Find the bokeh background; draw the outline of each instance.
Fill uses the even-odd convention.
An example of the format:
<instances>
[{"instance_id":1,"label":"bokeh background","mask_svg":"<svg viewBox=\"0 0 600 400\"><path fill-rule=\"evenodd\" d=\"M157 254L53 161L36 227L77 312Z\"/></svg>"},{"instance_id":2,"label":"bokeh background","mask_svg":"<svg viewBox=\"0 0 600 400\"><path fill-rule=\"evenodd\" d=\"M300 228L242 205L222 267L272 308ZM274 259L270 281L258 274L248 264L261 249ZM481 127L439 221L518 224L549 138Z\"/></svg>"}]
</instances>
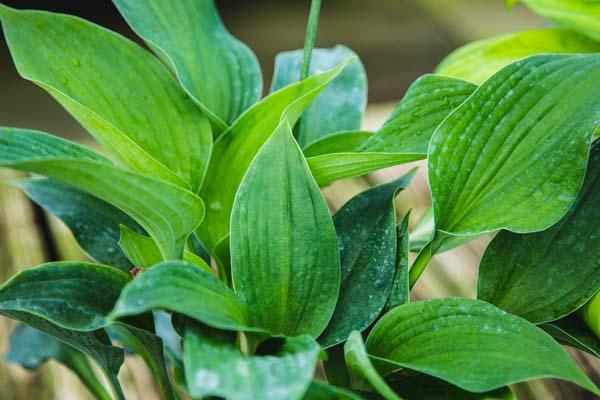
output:
<instances>
[{"instance_id":1,"label":"bokeh background","mask_svg":"<svg viewBox=\"0 0 600 400\"><path fill-rule=\"evenodd\" d=\"M509 12L505 10L501 0L323 0L317 47L329 47L344 43L358 54L366 67L369 83L369 105L364 128L375 129L380 126L411 83L420 75L430 72L450 51L467 42L510 31L540 27L546 22L519 5ZM34 207L17 191L6 186L0 186L0 277L2 282L17 270L57 258L76 259L83 257L66 228ZM302 48L310 1L306 0L216 0L224 21L230 31L254 50L262 66L266 89L270 84L274 57L280 51ZM18 76L2 37L0 43L0 125L38 129L80 141L90 142L89 135L44 91ZM49 362L36 372L29 372L0 360L0 400L47 399L89 399L88 395L73 374L57 363ZM489 237L436 257L415 289L413 297L422 298L458 295L471 297L475 295L476 266ZM142 44L120 17L110 0L0 0L11 7L41 9L78 15L122 34ZM366 177L339 182L324 190L330 206L334 211L353 195L374 184L392 179L415 165L410 165L384 170ZM544 380L515 386L519 399L592 399L590 395L566 383ZM121 373L128 399L158 399L155 388L140 360L129 356ZM430 201L424 165L421 161L418 179L397 198L399 216L412 209L411 224L415 223ZM596 382L600 384L600 363L578 353L573 353ZM0 318L0 353L4 354L14 323ZM0 170L0 179L15 177L14 173Z\"/></svg>"}]
</instances>

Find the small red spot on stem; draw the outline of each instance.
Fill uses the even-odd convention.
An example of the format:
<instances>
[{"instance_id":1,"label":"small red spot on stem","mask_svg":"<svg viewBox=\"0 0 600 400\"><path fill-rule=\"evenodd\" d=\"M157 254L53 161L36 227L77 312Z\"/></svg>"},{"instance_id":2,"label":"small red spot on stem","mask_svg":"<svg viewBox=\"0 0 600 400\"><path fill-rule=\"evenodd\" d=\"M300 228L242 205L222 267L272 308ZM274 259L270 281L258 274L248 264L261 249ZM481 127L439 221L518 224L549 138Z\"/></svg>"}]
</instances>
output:
<instances>
[{"instance_id":1,"label":"small red spot on stem","mask_svg":"<svg viewBox=\"0 0 600 400\"><path fill-rule=\"evenodd\" d=\"M135 278L136 277L143 271L142 268L137 267L133 267L129 272L130 275Z\"/></svg>"}]
</instances>

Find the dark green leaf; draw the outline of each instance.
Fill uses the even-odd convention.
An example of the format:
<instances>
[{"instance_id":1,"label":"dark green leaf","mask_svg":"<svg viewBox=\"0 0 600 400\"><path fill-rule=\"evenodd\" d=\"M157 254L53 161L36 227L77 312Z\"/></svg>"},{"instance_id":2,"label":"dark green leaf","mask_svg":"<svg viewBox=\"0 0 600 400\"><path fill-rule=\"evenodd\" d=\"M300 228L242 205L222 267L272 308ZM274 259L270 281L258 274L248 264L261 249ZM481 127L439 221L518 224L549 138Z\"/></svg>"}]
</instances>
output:
<instances>
[{"instance_id":1,"label":"dark green leaf","mask_svg":"<svg viewBox=\"0 0 600 400\"><path fill-rule=\"evenodd\" d=\"M214 128L222 131L226 123L231 123L246 109L259 100L262 92L262 79L260 66L256 57L249 48L230 34L226 29L219 16L213 0L186 0L174 2L167 0L112 0L133 29L174 71L187 93L198 102L202 109L210 118Z\"/></svg>"},{"instance_id":2,"label":"dark green leaf","mask_svg":"<svg viewBox=\"0 0 600 400\"><path fill-rule=\"evenodd\" d=\"M8 350L5 357L8 362L16 363L28 369L36 369L42 364L49 360L57 360L73 371L80 379L92 394L99 400L111 400L111 396L106 390L96 376L86 356L80 351L38 330L21 323L15 329L11 335Z\"/></svg>"},{"instance_id":3,"label":"dark green leaf","mask_svg":"<svg viewBox=\"0 0 600 400\"><path fill-rule=\"evenodd\" d=\"M316 338L325 328L333 313L337 299L340 285L340 269L339 252L333 223L324 199L308 168L304 157L293 136L288 122L284 120L256 156L238 190L231 217L231 259L233 283L237 294L247 304L253 307L249 314L251 325L264 328L272 333L293 336L306 334Z\"/></svg>"},{"instance_id":4,"label":"dark green leaf","mask_svg":"<svg viewBox=\"0 0 600 400\"><path fill-rule=\"evenodd\" d=\"M245 305L238 299L233 291L227 287L213 275L199 267L182 261L172 261L160 264L142 273L128 285L123 290L110 316L113 320L121 317L140 314L155 309L162 309L183 314L187 316L219 329L242 330L248 330L248 311Z\"/></svg>"},{"instance_id":5,"label":"dark green leaf","mask_svg":"<svg viewBox=\"0 0 600 400\"><path fill-rule=\"evenodd\" d=\"M378 317L385 305L393 285L396 268L396 214L394 204L394 198L397 193L408 186L415 175L416 168L406 175L389 183L372 188L356 196L346 203L335 215L333 219L336 231L340 254L341 268L341 284L339 296L334 313L326 329L319 338L319 343L326 348L337 344L347 339L349 334L354 330L363 331Z\"/></svg>"},{"instance_id":6,"label":"dark green leaf","mask_svg":"<svg viewBox=\"0 0 600 400\"><path fill-rule=\"evenodd\" d=\"M410 242L408 229L409 215L407 214L396 228L396 238L397 242L396 249L396 267L393 284L385 306L384 311L386 312L393 308L409 302L410 297L409 276L409 264Z\"/></svg>"},{"instance_id":7,"label":"dark green leaf","mask_svg":"<svg viewBox=\"0 0 600 400\"><path fill-rule=\"evenodd\" d=\"M600 40L600 4L594 0L520 0L535 12L563 25L587 35L596 40Z\"/></svg>"},{"instance_id":8,"label":"dark green leaf","mask_svg":"<svg viewBox=\"0 0 600 400\"><path fill-rule=\"evenodd\" d=\"M363 398L357 394L345 389L330 385L326 383L319 381L313 380L310 385L308 389L304 395L303 400L363 400Z\"/></svg>"},{"instance_id":9,"label":"dark green leaf","mask_svg":"<svg viewBox=\"0 0 600 400\"><path fill-rule=\"evenodd\" d=\"M432 138L429 150L428 168L437 230L458 235L472 235L502 229L523 233L546 229L558 221L572 205L583 181L592 135L599 123L600 105L597 101L600 95L600 55L542 55L531 57L508 66L489 79L459 108L443 121Z\"/></svg>"},{"instance_id":10,"label":"dark green leaf","mask_svg":"<svg viewBox=\"0 0 600 400\"><path fill-rule=\"evenodd\" d=\"M288 400L301 398L309 386L314 372L320 351L318 344L308 336L270 339L276 350L264 355L245 356L235 345L235 336L225 335L221 332L187 325L184 350L186 377L190 394L194 397L219 396L229 400L268 399Z\"/></svg>"},{"instance_id":11,"label":"dark green leaf","mask_svg":"<svg viewBox=\"0 0 600 400\"><path fill-rule=\"evenodd\" d=\"M339 74L323 92L317 96L312 104L306 109L299 124L298 141L302 147L322 137L335 132L360 129L362 117L365 110L367 101L367 83L365 70L360 60L356 58L343 72ZM271 91L275 91L300 80L300 74L303 62L303 50L281 52L276 56L273 82L271 86ZM315 74L333 68L351 57L357 57L351 49L341 45L328 49L313 49L309 74Z\"/></svg>"},{"instance_id":12,"label":"dark green leaf","mask_svg":"<svg viewBox=\"0 0 600 400\"><path fill-rule=\"evenodd\" d=\"M312 142L302 149L306 157L312 157L334 153L339 153L358 152L360 145L373 136L374 132L362 131L344 131L340 132L336 132L323 137Z\"/></svg>"},{"instance_id":13,"label":"dark green leaf","mask_svg":"<svg viewBox=\"0 0 600 400\"><path fill-rule=\"evenodd\" d=\"M107 149L129 167L141 173L161 178L180 185L190 184L193 190L199 188L207 166L212 144L212 134L208 120L179 86L162 63L136 44L113 32L73 16L36 11L19 11L2 7L0 13L6 38L19 73L48 91L61 104Z\"/></svg>"},{"instance_id":14,"label":"dark green leaf","mask_svg":"<svg viewBox=\"0 0 600 400\"><path fill-rule=\"evenodd\" d=\"M399 368L406 368L439 378L468 391L485 392L528 379L553 377L570 381L600 395L600 391L569 357L559 344L544 332L525 320L507 313L483 301L460 298L447 298L408 303L393 309L378 322L371 332L367 341L367 350L378 370L384 375Z\"/></svg>"},{"instance_id":15,"label":"dark green leaf","mask_svg":"<svg viewBox=\"0 0 600 400\"><path fill-rule=\"evenodd\" d=\"M556 321L541 324L540 327L561 343L572 346L589 353L600 358L600 339L594 333L585 323L582 319L575 315L571 315Z\"/></svg>"},{"instance_id":16,"label":"dark green leaf","mask_svg":"<svg viewBox=\"0 0 600 400\"><path fill-rule=\"evenodd\" d=\"M505 231L500 232L489 245L484 254L480 264L477 290L479 298L535 323L551 321L570 314L588 301L600 289L600 249L597 245L600 234L600 142L592 147L585 179L577 199L565 217L552 227L542 232L520 235Z\"/></svg>"}]
</instances>

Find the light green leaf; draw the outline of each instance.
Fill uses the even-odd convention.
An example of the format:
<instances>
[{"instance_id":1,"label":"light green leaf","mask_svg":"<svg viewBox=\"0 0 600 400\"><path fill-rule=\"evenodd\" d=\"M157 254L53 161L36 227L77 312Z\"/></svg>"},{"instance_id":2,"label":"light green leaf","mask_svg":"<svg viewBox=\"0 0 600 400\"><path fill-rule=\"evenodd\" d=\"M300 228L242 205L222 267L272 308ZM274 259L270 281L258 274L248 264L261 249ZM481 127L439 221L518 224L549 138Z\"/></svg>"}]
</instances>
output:
<instances>
[{"instance_id":1,"label":"light green leaf","mask_svg":"<svg viewBox=\"0 0 600 400\"><path fill-rule=\"evenodd\" d=\"M428 169L435 213L436 229L456 235L472 235L503 229L521 233L543 230L557 222L571 207L582 184L593 132L600 123L600 105L597 101L600 95L600 55L543 55L531 57L508 66L489 79L459 108L438 127L429 147Z\"/></svg>"},{"instance_id":2,"label":"light green leaf","mask_svg":"<svg viewBox=\"0 0 600 400\"><path fill-rule=\"evenodd\" d=\"M73 16L37 11L18 11L2 6L0 16L11 53L20 74L45 89L62 105L108 150L123 163L136 171L183 185L187 182L194 190L199 188L206 169L211 149L212 135L208 120L172 77L160 61L132 42L113 32Z\"/></svg>"},{"instance_id":3,"label":"light green leaf","mask_svg":"<svg viewBox=\"0 0 600 400\"><path fill-rule=\"evenodd\" d=\"M91 331L101 328L107 324L105 317L112 309L122 289L131 278L128 274L111 267L83 262L69 262L65 261L45 264L19 272L0 287L0 313L11 311L28 313L45 319L64 328L82 331Z\"/></svg>"},{"instance_id":4,"label":"light green leaf","mask_svg":"<svg viewBox=\"0 0 600 400\"><path fill-rule=\"evenodd\" d=\"M416 173L416 168L407 174L391 182L370 189L359 194L346 203L333 217L339 247L341 264L341 283L339 296L334 313L327 327L318 340L325 349L346 340L352 331L363 331L378 317L385 305L392 288L396 271L397 238L396 233L396 216L394 200L397 193L408 186Z\"/></svg>"},{"instance_id":5,"label":"light green leaf","mask_svg":"<svg viewBox=\"0 0 600 400\"><path fill-rule=\"evenodd\" d=\"M584 305L580 312L582 317L588 326L595 334L600 339L600 290L588 303Z\"/></svg>"},{"instance_id":6,"label":"light green leaf","mask_svg":"<svg viewBox=\"0 0 600 400\"><path fill-rule=\"evenodd\" d=\"M600 40L600 3L594 0L520 0L535 12L556 22L587 35L596 40Z\"/></svg>"},{"instance_id":7,"label":"light green leaf","mask_svg":"<svg viewBox=\"0 0 600 400\"><path fill-rule=\"evenodd\" d=\"M367 152L406 153L426 154L431 137L438 126L450 113L464 102L475 90L477 86L465 81L437 75L427 74L416 80L411 86L392 114L380 130L360 147L360 151Z\"/></svg>"},{"instance_id":8,"label":"light green leaf","mask_svg":"<svg viewBox=\"0 0 600 400\"><path fill-rule=\"evenodd\" d=\"M252 325L264 328L272 333L293 336L305 334L316 338L325 328L334 311L340 286L340 269L339 252L333 223L324 199L308 168L304 157L293 136L288 122L284 120L256 156L238 190L231 218L231 260L233 284L236 292L246 304L252 305L250 316Z\"/></svg>"},{"instance_id":9,"label":"light green leaf","mask_svg":"<svg viewBox=\"0 0 600 400\"><path fill-rule=\"evenodd\" d=\"M313 380L308 389L304 395L303 400L364 400L359 395L348 390L331 385L317 380Z\"/></svg>"},{"instance_id":10,"label":"light green leaf","mask_svg":"<svg viewBox=\"0 0 600 400\"><path fill-rule=\"evenodd\" d=\"M355 130L361 128L361 120L366 108L367 98L367 84L366 73L363 65L352 50L342 44L329 49L313 49L309 74L315 74L334 67L351 57L356 57L355 61L349 64L314 101L305 111L299 124L297 137L302 148L312 142L329 134L340 131ZM276 57L275 62L274 75L271 87L272 92L299 81L303 60L303 49L279 53Z\"/></svg>"},{"instance_id":11,"label":"light green leaf","mask_svg":"<svg viewBox=\"0 0 600 400\"><path fill-rule=\"evenodd\" d=\"M408 225L410 213L408 213L396 227L396 268L393 283L384 310L386 312L393 308L409 302L410 298L409 275L409 266L410 242L408 229Z\"/></svg>"},{"instance_id":12,"label":"light green leaf","mask_svg":"<svg viewBox=\"0 0 600 400\"><path fill-rule=\"evenodd\" d=\"M54 360L58 361L74 372L97 400L111 400L111 396L106 390L96 376L86 356L80 351L38 330L21 323L20 323L11 334L9 345L5 358L8 362L18 364L27 369L31 370L35 370L42 364L49 360Z\"/></svg>"},{"instance_id":13,"label":"light green leaf","mask_svg":"<svg viewBox=\"0 0 600 400\"><path fill-rule=\"evenodd\" d=\"M360 145L373 136L374 132L362 131L342 131L329 134L308 144L307 146L303 148L304 155L307 157L312 157L329 154L330 153L339 153L358 152Z\"/></svg>"},{"instance_id":14,"label":"light green leaf","mask_svg":"<svg viewBox=\"0 0 600 400\"><path fill-rule=\"evenodd\" d=\"M542 232L520 235L505 231L500 232L488 246L480 263L477 290L477 297L491 303L504 310L535 323L552 321L570 314L586 303L600 289L600 249L597 245L597 240L600 236L600 170L600 142L592 146L585 181L576 201L565 217L552 227Z\"/></svg>"},{"instance_id":15,"label":"light green leaf","mask_svg":"<svg viewBox=\"0 0 600 400\"><path fill-rule=\"evenodd\" d=\"M210 118L213 125L219 132L232 122L245 110L259 100L262 93L262 77L259 63L256 57L248 47L230 34L222 23L213 0L186 0L174 2L167 0L112 0L127 22L146 42L174 71L186 91Z\"/></svg>"},{"instance_id":16,"label":"light green leaf","mask_svg":"<svg viewBox=\"0 0 600 400\"><path fill-rule=\"evenodd\" d=\"M301 399L311 382L320 351L318 344L307 335L293 338L275 338L263 344L273 346L267 354L263 354L260 348L256 355L246 357L235 345L235 336L198 327L187 326L185 337L184 360L188 390L194 398L203 398L209 396L218 396L229 400L268 399L288 400Z\"/></svg>"},{"instance_id":17,"label":"light green leaf","mask_svg":"<svg viewBox=\"0 0 600 400\"><path fill-rule=\"evenodd\" d=\"M481 84L499 70L511 63L535 54L558 53L589 53L600 52L600 43L592 40L569 29L557 27L548 28L510 33L473 42L459 48L446 57L436 68L436 73L473 82L477 84Z\"/></svg>"},{"instance_id":18,"label":"light green leaf","mask_svg":"<svg viewBox=\"0 0 600 400\"><path fill-rule=\"evenodd\" d=\"M600 358L600 340L578 315L571 315L559 320L546 323L540 325L541 328L562 344L572 346Z\"/></svg>"},{"instance_id":19,"label":"light green leaf","mask_svg":"<svg viewBox=\"0 0 600 400\"><path fill-rule=\"evenodd\" d=\"M198 230L198 235L209 251L213 252L215 245L229 233L231 211L238 188L250 164L258 151L272 134L283 118L287 118L290 124L294 124L313 99L319 93L344 69L347 62L322 74L312 76L303 81L285 88L268 96L245 112L215 143L206 179L201 191L201 197L205 200L207 207L205 220Z\"/></svg>"},{"instance_id":20,"label":"light green leaf","mask_svg":"<svg viewBox=\"0 0 600 400\"><path fill-rule=\"evenodd\" d=\"M337 180L367 174L367 173L384 168L419 160L425 158L424 154L410 153L388 153L366 152L358 152L356 153L334 153L308 158L307 161L312 174L319 186L325 186Z\"/></svg>"},{"instance_id":21,"label":"light green leaf","mask_svg":"<svg viewBox=\"0 0 600 400\"><path fill-rule=\"evenodd\" d=\"M439 378L468 391L483 392L530 379L552 377L570 381L598 394L599 390L574 363L560 345L544 332L525 320L507 313L483 301L460 298L448 298L408 303L392 310L375 325L367 340L367 349L377 369L383 374L401 368L406 368Z\"/></svg>"},{"instance_id":22,"label":"light green leaf","mask_svg":"<svg viewBox=\"0 0 600 400\"><path fill-rule=\"evenodd\" d=\"M386 400L401 400L399 396L389 387L377 371L371 362L365 348L361 334L357 331L353 331L350 335L344 347L346 364L350 373L353 388L358 389L369 390L371 386L377 390Z\"/></svg>"},{"instance_id":23,"label":"light green leaf","mask_svg":"<svg viewBox=\"0 0 600 400\"><path fill-rule=\"evenodd\" d=\"M99 263L117 267L122 270L129 271L133 266L121 250L118 244L120 230L119 225L124 224L140 232L144 230L128 215L108 203L88 194L48 179L24 179L10 182L24 191L30 199L61 220L68 226L75 238L86 254Z\"/></svg>"},{"instance_id":24,"label":"light green leaf","mask_svg":"<svg viewBox=\"0 0 600 400\"><path fill-rule=\"evenodd\" d=\"M73 143L35 131L6 128L0 128L0 166L38 173L83 191L109 203L127 213L135 220L154 238L160 249L164 259L180 259L187 236L197 227L203 216L204 206L200 198L186 190L166 182L141 175L114 166L101 156Z\"/></svg>"},{"instance_id":25,"label":"light green leaf","mask_svg":"<svg viewBox=\"0 0 600 400\"><path fill-rule=\"evenodd\" d=\"M162 309L182 314L195 319L215 328L229 330L257 330L249 328L249 319L247 307L238 299L233 291L227 287L213 275L198 267L182 261L163 262L142 273L124 288L108 319L113 320L127 316L141 314L154 309Z\"/></svg>"}]
</instances>

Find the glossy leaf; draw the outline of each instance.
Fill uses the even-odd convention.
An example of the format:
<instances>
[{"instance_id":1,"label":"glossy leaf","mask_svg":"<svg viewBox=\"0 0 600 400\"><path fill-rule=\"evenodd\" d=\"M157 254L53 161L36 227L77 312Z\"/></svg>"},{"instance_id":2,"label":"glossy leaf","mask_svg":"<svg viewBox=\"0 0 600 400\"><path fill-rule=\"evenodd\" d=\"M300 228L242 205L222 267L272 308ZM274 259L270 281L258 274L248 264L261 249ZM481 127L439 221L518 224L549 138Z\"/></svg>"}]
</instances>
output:
<instances>
[{"instance_id":1,"label":"glossy leaf","mask_svg":"<svg viewBox=\"0 0 600 400\"><path fill-rule=\"evenodd\" d=\"M262 77L259 63L256 57L248 47L230 34L222 23L213 0L185 0L174 3L168 0L112 0L131 27L174 71L187 93L196 100L202 109L210 118L214 128L220 131L233 121L246 109L259 100L262 93Z\"/></svg>"},{"instance_id":2,"label":"glossy leaf","mask_svg":"<svg viewBox=\"0 0 600 400\"><path fill-rule=\"evenodd\" d=\"M360 145L374 135L374 132L362 131L343 131L341 132L337 132L327 135L308 144L308 145L302 149L306 157L312 157L334 153L339 153L358 152Z\"/></svg>"},{"instance_id":3,"label":"glossy leaf","mask_svg":"<svg viewBox=\"0 0 600 400\"><path fill-rule=\"evenodd\" d=\"M91 331L101 328L107 324L105 317L111 310L125 284L130 280L130 276L126 273L107 266L82 262L71 262L65 261L45 264L19 272L0 287L0 312L11 311L28 313L45 319L64 328L82 331Z\"/></svg>"},{"instance_id":4,"label":"glossy leaf","mask_svg":"<svg viewBox=\"0 0 600 400\"><path fill-rule=\"evenodd\" d=\"M217 396L231 400L260 399L276 399L285 400L300 399L310 384L316 365L320 351L318 344L308 336L271 339L276 350L263 355L245 356L235 345L235 336L200 328L187 327L185 337L184 361L188 389L192 397L199 398L210 396Z\"/></svg>"},{"instance_id":5,"label":"glossy leaf","mask_svg":"<svg viewBox=\"0 0 600 400\"><path fill-rule=\"evenodd\" d=\"M585 323L582 319L575 315L571 315L556 321L541 324L540 327L562 344L572 346L600 358L600 339L594 333Z\"/></svg>"},{"instance_id":6,"label":"glossy leaf","mask_svg":"<svg viewBox=\"0 0 600 400\"><path fill-rule=\"evenodd\" d=\"M215 143L207 176L201 194L207 205L206 216L198 231L199 237L213 255L216 244L229 234L231 212L237 190L248 168L258 151L272 134L283 118L287 118L290 124L294 124L309 104L344 68L346 63L318 75L314 75L303 81L285 88L270 95L246 111Z\"/></svg>"},{"instance_id":7,"label":"glossy leaf","mask_svg":"<svg viewBox=\"0 0 600 400\"><path fill-rule=\"evenodd\" d=\"M234 330L249 330L248 313L245 305L238 299L233 291L227 287L213 275L198 267L182 261L171 261L162 263L142 273L128 285L124 288L109 317L113 320L127 316L141 314L154 309L161 309L182 314L219 329Z\"/></svg>"},{"instance_id":8,"label":"glossy leaf","mask_svg":"<svg viewBox=\"0 0 600 400\"><path fill-rule=\"evenodd\" d=\"M360 129L362 117L365 111L367 100L367 86L366 73L364 67L358 58L351 62L313 102L305 111L299 124L297 137L301 147L334 132ZM303 60L303 50L294 50L280 53L276 56L274 74L271 91L275 91L299 81ZM329 49L313 49L309 74L316 74L334 67L351 57L358 57L351 49L341 44Z\"/></svg>"},{"instance_id":9,"label":"glossy leaf","mask_svg":"<svg viewBox=\"0 0 600 400\"><path fill-rule=\"evenodd\" d=\"M231 260L233 284L236 292L246 304L252 305L250 316L252 325L264 328L272 333L293 336L305 334L316 338L325 328L334 311L340 286L340 264L338 247L333 223L324 199L308 168L305 159L292 134L289 124L285 120L260 150L243 180L236 197L231 220Z\"/></svg>"},{"instance_id":10,"label":"glossy leaf","mask_svg":"<svg viewBox=\"0 0 600 400\"><path fill-rule=\"evenodd\" d=\"M19 73L46 90L62 105L108 150L127 166L139 172L180 184L189 183L194 190L199 187L208 163L212 142L212 134L208 120L179 86L160 61L132 42L113 32L73 16L37 11L19 11L3 7L0 12L6 38Z\"/></svg>"},{"instance_id":11,"label":"glossy leaf","mask_svg":"<svg viewBox=\"0 0 600 400\"><path fill-rule=\"evenodd\" d=\"M468 391L483 392L492 390L514 383L540 377L553 377L573 382L597 394L600 392L556 342L541 330L525 320L507 313L483 301L460 298L448 298L408 303L392 310L377 323L371 332L367 341L367 349L377 369L384 375L400 367L406 368L439 378Z\"/></svg>"},{"instance_id":12,"label":"glossy leaf","mask_svg":"<svg viewBox=\"0 0 600 400\"><path fill-rule=\"evenodd\" d=\"M523 233L546 229L558 221L572 205L583 181L592 135L599 123L600 105L596 100L600 94L600 86L595 84L600 80L600 55L543 55L531 57L508 66L489 79L458 109L441 124L432 138L429 150L428 169L435 213L436 227L439 231L460 235L472 235L502 229Z\"/></svg>"},{"instance_id":13,"label":"glossy leaf","mask_svg":"<svg viewBox=\"0 0 600 400\"><path fill-rule=\"evenodd\" d=\"M180 259L187 236L197 227L203 216L204 208L203 203L195 194L166 182L130 172L112 165L104 158L89 150L75 144L40 132L7 128L0 128L0 166L42 174L59 182L79 189L115 206L128 214L135 220L154 238L160 249L164 259Z\"/></svg>"},{"instance_id":14,"label":"glossy leaf","mask_svg":"<svg viewBox=\"0 0 600 400\"><path fill-rule=\"evenodd\" d=\"M556 22L587 35L596 40L600 40L600 5L596 1L584 0L520 0L535 12Z\"/></svg>"},{"instance_id":15,"label":"glossy leaf","mask_svg":"<svg viewBox=\"0 0 600 400\"><path fill-rule=\"evenodd\" d=\"M427 74L416 80L410 87L405 95L381 129L360 147L361 152L370 152L405 153L427 154L428 147L431 137L438 126L450 113L464 102L475 90L477 86L465 81L438 75Z\"/></svg>"},{"instance_id":16,"label":"glossy leaf","mask_svg":"<svg viewBox=\"0 0 600 400\"><path fill-rule=\"evenodd\" d=\"M584 183L576 201L565 217L552 227L542 232L520 235L505 231L500 232L486 249L480 264L477 291L478 298L491 303L513 314L518 315L534 323L552 321L572 313L586 303L600 289L600 250L597 245L597 241L600 237L600 184L600 144L595 144L592 148Z\"/></svg>"},{"instance_id":17,"label":"glossy leaf","mask_svg":"<svg viewBox=\"0 0 600 400\"><path fill-rule=\"evenodd\" d=\"M442 61L436 69L436 73L481 84L495 73L509 64L531 55L551 53L589 53L600 52L600 43L569 29L553 27L506 34L472 42L455 50Z\"/></svg>"},{"instance_id":18,"label":"glossy leaf","mask_svg":"<svg viewBox=\"0 0 600 400\"><path fill-rule=\"evenodd\" d=\"M595 334L600 339L600 292L598 292L588 303L584 305L580 312L582 317L588 326Z\"/></svg>"},{"instance_id":19,"label":"glossy leaf","mask_svg":"<svg viewBox=\"0 0 600 400\"><path fill-rule=\"evenodd\" d=\"M377 318L385 306L393 284L396 270L397 239L396 234L396 215L394 201L397 192L409 186L417 170L413 170L406 175L389 183L374 187L357 195L345 204L333 217L340 252L341 270L341 281L340 292L334 313L326 329L319 338L319 343L325 348L335 345L347 339L352 330L363 331Z\"/></svg>"},{"instance_id":20,"label":"glossy leaf","mask_svg":"<svg viewBox=\"0 0 600 400\"><path fill-rule=\"evenodd\" d=\"M94 371L85 355L80 351L38 330L21 323L15 328L10 337L9 347L5 356L6 361L18 364L27 369L34 370L44 363L49 360L55 360L61 363L74 372L97 400L111 400L111 396L106 390L96 376Z\"/></svg>"},{"instance_id":21,"label":"glossy leaf","mask_svg":"<svg viewBox=\"0 0 600 400\"><path fill-rule=\"evenodd\" d=\"M408 229L409 215L408 213L396 227L396 268L393 283L384 310L386 312L393 308L409 302L410 298L409 275L409 266L410 242Z\"/></svg>"},{"instance_id":22,"label":"glossy leaf","mask_svg":"<svg viewBox=\"0 0 600 400\"><path fill-rule=\"evenodd\" d=\"M23 190L29 198L62 221L69 227L77 242L88 256L99 263L117 267L128 272L133 266L121 250L118 244L120 232L119 224L123 224L133 228L140 233L144 231L130 216L108 203L86 193L48 179L24 179L10 182Z\"/></svg>"}]
</instances>

